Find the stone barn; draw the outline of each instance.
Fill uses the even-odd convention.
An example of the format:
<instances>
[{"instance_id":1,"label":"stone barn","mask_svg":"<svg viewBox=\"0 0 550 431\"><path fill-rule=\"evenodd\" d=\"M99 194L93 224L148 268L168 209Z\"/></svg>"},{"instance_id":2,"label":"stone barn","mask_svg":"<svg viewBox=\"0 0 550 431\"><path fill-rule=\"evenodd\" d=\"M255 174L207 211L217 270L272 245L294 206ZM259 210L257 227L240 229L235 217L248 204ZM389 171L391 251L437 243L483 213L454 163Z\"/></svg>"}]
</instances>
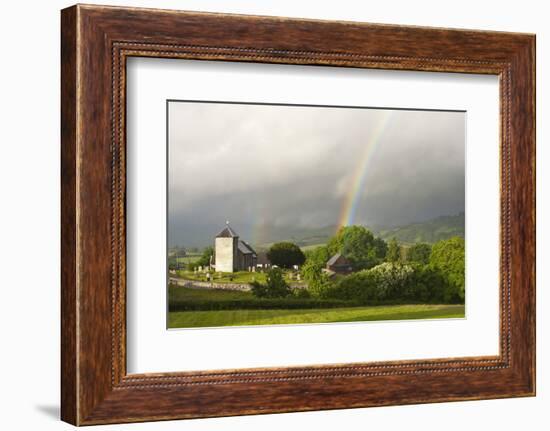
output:
<instances>
[{"instance_id":1,"label":"stone barn","mask_svg":"<svg viewBox=\"0 0 550 431\"><path fill-rule=\"evenodd\" d=\"M326 272L334 274L347 274L352 272L353 270L352 266L348 259L344 257L341 253L337 253L331 257L328 261L326 265Z\"/></svg>"}]
</instances>

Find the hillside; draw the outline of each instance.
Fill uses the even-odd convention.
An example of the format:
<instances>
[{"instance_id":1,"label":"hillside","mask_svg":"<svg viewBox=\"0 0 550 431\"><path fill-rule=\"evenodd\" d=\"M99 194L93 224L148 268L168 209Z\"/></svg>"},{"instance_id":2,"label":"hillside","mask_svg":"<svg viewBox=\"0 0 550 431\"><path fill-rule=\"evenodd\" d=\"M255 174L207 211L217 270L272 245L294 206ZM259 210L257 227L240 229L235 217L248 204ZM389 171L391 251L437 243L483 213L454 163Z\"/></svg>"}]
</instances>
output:
<instances>
[{"instance_id":1,"label":"hillside","mask_svg":"<svg viewBox=\"0 0 550 431\"><path fill-rule=\"evenodd\" d=\"M401 243L406 244L412 244L418 242L434 243L438 241L456 236L464 237L465 227L465 216L463 212L459 214L451 216L442 216L426 221L395 227L369 227L374 234L388 240L394 237ZM292 235L285 235L284 229L280 228L276 236L270 238L270 241L257 246L258 250L267 249L273 242L284 241L290 241L295 243L304 249L310 248L326 243L336 230L336 226L328 226L323 228L313 229L308 229L300 231L296 229L292 230Z\"/></svg>"},{"instance_id":2,"label":"hillside","mask_svg":"<svg viewBox=\"0 0 550 431\"><path fill-rule=\"evenodd\" d=\"M419 223L415 223L398 227L373 230L376 234L387 240L395 237L399 242L411 244L417 242L421 242L434 243L440 240L447 239L456 236L464 237L465 233L465 213L461 213L453 216L443 216L427 221Z\"/></svg>"},{"instance_id":3,"label":"hillside","mask_svg":"<svg viewBox=\"0 0 550 431\"><path fill-rule=\"evenodd\" d=\"M376 235L388 240L394 237L402 244L412 244L416 242L423 242L432 243L455 236L464 237L465 218L464 213L452 216L442 216L426 221L395 227L367 227ZM336 226L328 226L313 228L306 228L295 226L265 226L261 228L262 234L257 243L252 244L257 251L267 250L273 243L283 241L290 241L295 243L303 249L312 248L326 243L336 232ZM208 238L213 238L215 234L204 232L198 230L192 234L203 239ZM208 241L202 243L198 241L193 242L189 241L190 244L200 244L199 249L211 245ZM211 227L210 232L216 232L216 227ZM243 238L249 238L246 232L243 232Z\"/></svg>"},{"instance_id":4,"label":"hillside","mask_svg":"<svg viewBox=\"0 0 550 431\"><path fill-rule=\"evenodd\" d=\"M254 245L259 250L264 250L269 248L273 243L283 241L289 241L294 243L303 248L319 245L326 243L330 237L334 235L336 230L336 226L324 226L326 227L314 228L300 228L278 227L276 228L264 229L264 242Z\"/></svg>"}]
</instances>

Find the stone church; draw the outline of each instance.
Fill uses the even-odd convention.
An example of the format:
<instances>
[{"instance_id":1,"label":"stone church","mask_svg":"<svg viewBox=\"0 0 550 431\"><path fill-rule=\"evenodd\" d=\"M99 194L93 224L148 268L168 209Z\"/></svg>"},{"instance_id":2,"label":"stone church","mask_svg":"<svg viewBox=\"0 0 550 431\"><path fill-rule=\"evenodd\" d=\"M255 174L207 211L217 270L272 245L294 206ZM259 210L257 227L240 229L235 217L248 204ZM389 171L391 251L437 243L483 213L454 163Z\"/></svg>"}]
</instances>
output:
<instances>
[{"instance_id":1,"label":"stone church","mask_svg":"<svg viewBox=\"0 0 550 431\"><path fill-rule=\"evenodd\" d=\"M253 270L257 264L257 254L251 246L244 241L239 239L239 237L227 222L225 228L215 237L214 258L213 266L217 272L225 272L248 271Z\"/></svg>"}]
</instances>

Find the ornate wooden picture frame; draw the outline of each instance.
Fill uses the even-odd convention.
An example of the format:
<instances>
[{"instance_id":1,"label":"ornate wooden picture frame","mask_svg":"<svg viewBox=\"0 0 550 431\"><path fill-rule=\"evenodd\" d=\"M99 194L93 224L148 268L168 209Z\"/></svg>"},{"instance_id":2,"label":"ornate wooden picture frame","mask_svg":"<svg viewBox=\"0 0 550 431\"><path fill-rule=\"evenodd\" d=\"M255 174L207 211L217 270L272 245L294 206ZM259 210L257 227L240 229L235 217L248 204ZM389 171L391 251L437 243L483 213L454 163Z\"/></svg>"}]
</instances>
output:
<instances>
[{"instance_id":1,"label":"ornate wooden picture frame","mask_svg":"<svg viewBox=\"0 0 550 431\"><path fill-rule=\"evenodd\" d=\"M535 36L524 34L414 27L110 7L77 5L62 11L61 43L62 231L61 419L79 425L360 407L525 396L535 395ZM144 374L126 374L126 262L125 258L126 128L126 60L131 56L306 65L325 65L355 68L472 73L498 75L500 84L501 213L500 233L500 355L494 356L274 368Z\"/></svg>"}]
</instances>

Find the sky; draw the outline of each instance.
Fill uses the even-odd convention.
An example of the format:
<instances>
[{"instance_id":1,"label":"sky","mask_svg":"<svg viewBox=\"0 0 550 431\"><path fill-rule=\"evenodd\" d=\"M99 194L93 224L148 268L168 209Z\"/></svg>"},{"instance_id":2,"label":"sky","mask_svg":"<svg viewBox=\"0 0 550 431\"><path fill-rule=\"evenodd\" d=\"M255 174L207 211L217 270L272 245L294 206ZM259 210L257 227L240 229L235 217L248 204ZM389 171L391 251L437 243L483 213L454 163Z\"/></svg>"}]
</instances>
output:
<instances>
[{"instance_id":1,"label":"sky","mask_svg":"<svg viewBox=\"0 0 550 431\"><path fill-rule=\"evenodd\" d=\"M356 224L371 226L397 226L463 212L465 204L465 112L398 110L359 108L234 104L173 101L168 106L168 245L203 246L213 242L213 236L224 227L226 220L247 241L257 244L268 239L270 230L297 230Z\"/></svg>"}]
</instances>

